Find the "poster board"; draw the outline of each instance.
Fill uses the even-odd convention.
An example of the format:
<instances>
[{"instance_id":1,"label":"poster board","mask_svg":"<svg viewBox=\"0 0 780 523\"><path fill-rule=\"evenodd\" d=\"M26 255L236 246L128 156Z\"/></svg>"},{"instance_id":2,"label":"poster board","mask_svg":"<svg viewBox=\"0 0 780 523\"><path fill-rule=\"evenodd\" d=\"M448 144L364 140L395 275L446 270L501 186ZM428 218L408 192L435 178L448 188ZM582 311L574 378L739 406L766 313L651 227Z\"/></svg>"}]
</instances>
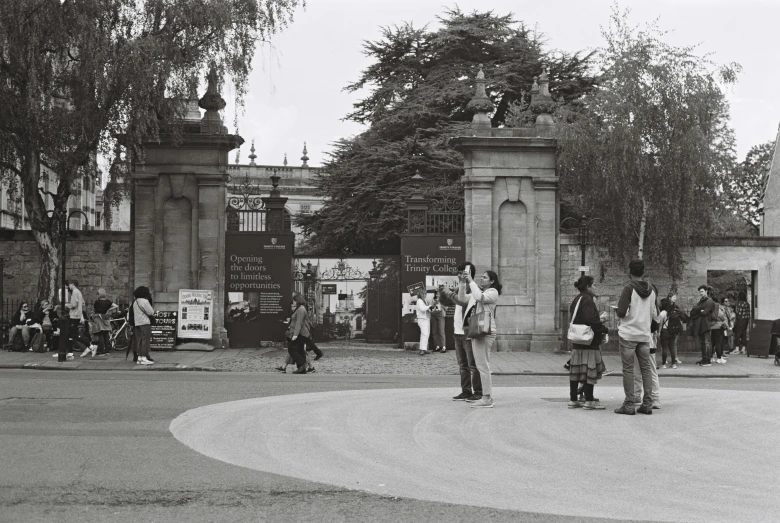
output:
<instances>
[{"instance_id":1,"label":"poster board","mask_svg":"<svg viewBox=\"0 0 780 523\"><path fill-rule=\"evenodd\" d=\"M213 305L213 295L211 290L197 290L179 289L178 312L178 320L177 335L181 338L204 339L212 339Z\"/></svg>"},{"instance_id":2,"label":"poster board","mask_svg":"<svg viewBox=\"0 0 780 523\"><path fill-rule=\"evenodd\" d=\"M151 330L150 348L155 351L168 351L173 350L176 344L177 329L178 323L178 311L157 311L153 318Z\"/></svg>"},{"instance_id":3,"label":"poster board","mask_svg":"<svg viewBox=\"0 0 780 523\"><path fill-rule=\"evenodd\" d=\"M757 320L751 321L751 329L749 333L750 338L747 345L747 356L754 356L767 357L771 354L774 354L777 350L777 334L773 334L773 320Z\"/></svg>"}]
</instances>

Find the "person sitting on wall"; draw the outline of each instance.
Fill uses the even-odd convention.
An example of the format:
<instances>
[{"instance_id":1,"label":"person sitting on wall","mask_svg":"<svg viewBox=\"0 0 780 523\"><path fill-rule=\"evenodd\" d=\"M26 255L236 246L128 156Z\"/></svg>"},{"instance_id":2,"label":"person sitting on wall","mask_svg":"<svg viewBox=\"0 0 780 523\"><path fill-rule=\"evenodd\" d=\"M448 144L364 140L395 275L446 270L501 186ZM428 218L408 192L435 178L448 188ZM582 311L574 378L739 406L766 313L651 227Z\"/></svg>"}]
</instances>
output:
<instances>
[{"instance_id":1,"label":"person sitting on wall","mask_svg":"<svg viewBox=\"0 0 780 523\"><path fill-rule=\"evenodd\" d=\"M14 340L17 334L21 335L24 349L28 348L30 343L31 335L30 325L33 323L33 316L27 302L23 301L16 312L12 317L8 341L12 348L13 346Z\"/></svg>"}]
</instances>

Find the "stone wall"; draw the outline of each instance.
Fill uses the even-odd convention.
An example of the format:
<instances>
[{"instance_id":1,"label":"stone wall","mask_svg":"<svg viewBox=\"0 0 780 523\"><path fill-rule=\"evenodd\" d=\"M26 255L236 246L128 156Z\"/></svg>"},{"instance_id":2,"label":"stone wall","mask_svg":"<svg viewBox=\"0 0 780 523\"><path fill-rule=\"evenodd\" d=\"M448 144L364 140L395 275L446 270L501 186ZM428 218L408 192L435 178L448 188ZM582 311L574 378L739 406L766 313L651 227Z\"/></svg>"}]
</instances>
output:
<instances>
[{"instance_id":1,"label":"stone wall","mask_svg":"<svg viewBox=\"0 0 780 523\"><path fill-rule=\"evenodd\" d=\"M687 311L698 299L698 285L707 284L707 270L728 270L753 272L756 279L756 318L761 319L780 319L780 241L779 237L756 237L751 238L717 238L708 246L691 247L684 250L684 257L687 263L680 279L674 281L662 268L648 264L645 276L655 284L662 298L668 293L673 283L677 286L678 304ZM609 305L615 305L627 279L627 267L621 267L604 259L595 248L587 248L586 253L586 264L595 280L594 287L599 297L599 309L609 311ZM577 269L581 264L581 248L575 244L576 237L562 236L560 257L561 269L561 308L567 310L577 293L573 285L580 274Z\"/></svg>"},{"instance_id":2,"label":"stone wall","mask_svg":"<svg viewBox=\"0 0 780 523\"><path fill-rule=\"evenodd\" d=\"M128 302L131 296L130 267L130 232L84 231L74 231L67 244L67 268L66 277L77 279L87 303L91 303L97 298L97 289L101 287L105 289L109 297L115 301ZM34 300L37 293L37 284L40 268L40 253L30 231L0 231L0 258L4 259L3 295L5 299L16 300Z\"/></svg>"}]
</instances>

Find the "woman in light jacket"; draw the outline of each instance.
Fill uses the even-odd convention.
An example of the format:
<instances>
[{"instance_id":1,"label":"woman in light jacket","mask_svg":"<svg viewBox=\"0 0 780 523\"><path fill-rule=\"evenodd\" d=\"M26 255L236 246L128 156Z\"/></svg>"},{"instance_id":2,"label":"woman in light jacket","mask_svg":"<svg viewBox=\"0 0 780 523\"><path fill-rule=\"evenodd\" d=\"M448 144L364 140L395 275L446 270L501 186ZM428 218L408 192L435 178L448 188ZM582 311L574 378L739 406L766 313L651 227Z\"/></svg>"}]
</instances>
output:
<instances>
[{"instance_id":1,"label":"woman in light jacket","mask_svg":"<svg viewBox=\"0 0 780 523\"><path fill-rule=\"evenodd\" d=\"M482 384L482 395L481 399L473 401L468 400L473 408L493 408L492 387L492 381L489 363L489 355L496 341L496 324L495 317L496 305L502 287L495 272L491 271L484 272L477 283L473 279L469 270L464 273L468 282L471 293L475 301L475 306L466 311L466 318L464 322L468 325L468 319L474 314L478 314L488 311L490 319L489 333L481 336L472 338L472 348L476 365L479 372Z\"/></svg>"},{"instance_id":2,"label":"woman in light jacket","mask_svg":"<svg viewBox=\"0 0 780 523\"><path fill-rule=\"evenodd\" d=\"M151 293L148 287L142 286L135 289L134 294L135 299L131 307L133 330L133 341L137 359L136 363L142 365L152 365L153 361L150 357L151 325L151 318L155 315Z\"/></svg>"},{"instance_id":3,"label":"woman in light jacket","mask_svg":"<svg viewBox=\"0 0 780 523\"><path fill-rule=\"evenodd\" d=\"M428 345L430 333L430 316L431 318L430 307L426 301L427 292L425 288L418 289L417 300L415 306L417 323L420 330L419 355L423 356L431 353L428 350Z\"/></svg>"}]
</instances>

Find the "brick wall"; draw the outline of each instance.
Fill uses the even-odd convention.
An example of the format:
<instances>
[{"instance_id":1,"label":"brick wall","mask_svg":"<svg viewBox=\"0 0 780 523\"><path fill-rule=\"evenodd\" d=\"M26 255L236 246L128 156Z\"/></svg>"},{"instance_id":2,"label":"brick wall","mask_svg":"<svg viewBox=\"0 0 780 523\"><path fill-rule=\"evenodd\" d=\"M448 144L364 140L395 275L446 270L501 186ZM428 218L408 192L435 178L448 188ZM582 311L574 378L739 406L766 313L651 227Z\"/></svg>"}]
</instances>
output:
<instances>
[{"instance_id":1,"label":"brick wall","mask_svg":"<svg viewBox=\"0 0 780 523\"><path fill-rule=\"evenodd\" d=\"M131 272L129 252L130 240L130 232L75 231L74 236L67 241L67 268L66 277L77 279L87 303L92 303L97 298L97 289L103 286L112 300L127 302L130 297L130 276ZM3 295L5 299L16 300L22 299L32 301L36 296L40 265L40 253L32 235L29 231L0 231L0 258L4 259Z\"/></svg>"}]
</instances>

